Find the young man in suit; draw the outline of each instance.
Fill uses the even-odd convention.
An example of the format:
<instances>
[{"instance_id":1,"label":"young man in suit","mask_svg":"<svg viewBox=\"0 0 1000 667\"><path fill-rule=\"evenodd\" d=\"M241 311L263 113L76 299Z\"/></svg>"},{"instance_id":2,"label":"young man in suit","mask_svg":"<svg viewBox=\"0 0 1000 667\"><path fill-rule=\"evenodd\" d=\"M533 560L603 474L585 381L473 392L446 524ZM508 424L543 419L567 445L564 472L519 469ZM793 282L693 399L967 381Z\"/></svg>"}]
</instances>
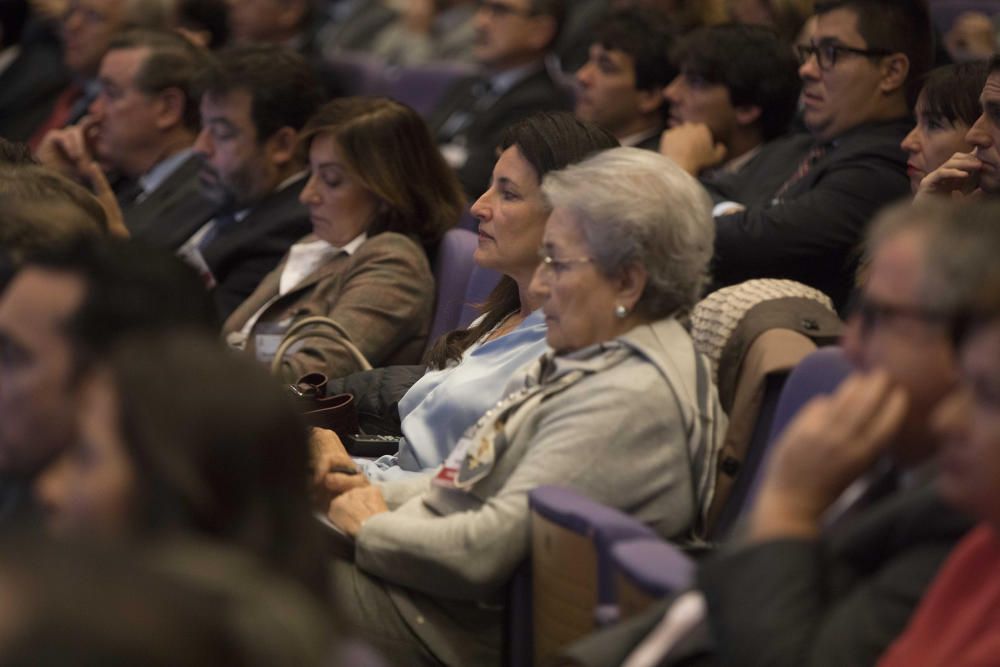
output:
<instances>
[{"instance_id":1,"label":"young man in suit","mask_svg":"<svg viewBox=\"0 0 1000 667\"><path fill-rule=\"evenodd\" d=\"M668 129L657 142L658 149L694 176L710 178L717 174L737 173L755 157L765 143L785 134L796 111L801 84L794 55L773 30L764 27L734 23L702 28L684 38L672 55L680 71L661 92L668 103Z\"/></svg>"},{"instance_id":2,"label":"young man in suit","mask_svg":"<svg viewBox=\"0 0 1000 667\"><path fill-rule=\"evenodd\" d=\"M44 164L79 180L90 180L89 165L95 159L117 178L117 198L125 223L134 239L156 243L162 218L199 202L203 216L211 213L211 203L200 196L198 177L201 161L194 153L193 145L199 129L198 98L195 92L195 81L208 62L209 55L174 32L131 30L114 37L101 61L98 79L99 92L90 106L89 115L77 125L48 133L37 154Z\"/></svg>"},{"instance_id":3,"label":"young man in suit","mask_svg":"<svg viewBox=\"0 0 1000 667\"><path fill-rule=\"evenodd\" d=\"M816 26L810 44L798 45L804 123L809 132L773 142L740 174L707 182L710 192L725 204L716 208L717 233L714 272L717 287L760 277L789 278L814 286L830 296L839 309L844 307L853 285L857 263L856 248L871 217L883 205L909 194L905 155L898 145L912 126L911 107L931 58L932 30L925 0L826 0L816 4Z\"/></svg>"},{"instance_id":4,"label":"young man in suit","mask_svg":"<svg viewBox=\"0 0 1000 667\"><path fill-rule=\"evenodd\" d=\"M669 54L674 37L661 14L647 10L632 9L615 13L602 25L590 47L587 61L576 73L578 92L574 113L578 119L596 124L614 135L622 145L657 150L664 125L664 102L661 90L676 76L676 70L671 63Z\"/></svg>"},{"instance_id":5,"label":"young man in suit","mask_svg":"<svg viewBox=\"0 0 1000 667\"><path fill-rule=\"evenodd\" d=\"M560 30L566 12L564 0L481 0L473 20L476 32L474 55L485 75L460 81L448 91L428 121L449 164L455 169L468 196L474 200L487 189L501 134L507 126L537 111L571 110L571 93L554 80L547 69L545 59Z\"/></svg>"},{"instance_id":6,"label":"young man in suit","mask_svg":"<svg viewBox=\"0 0 1000 667\"><path fill-rule=\"evenodd\" d=\"M286 48L262 45L238 47L223 53L206 78L201 103L201 129L194 148L205 159L200 178L205 193L217 206L212 220L187 218L172 221L170 242L180 246L179 254L199 269L211 289L223 319L251 294L263 277L275 267L289 247L312 230L307 209L297 200L308 175L298 145L299 132L322 102L322 90L305 58Z\"/></svg>"}]
</instances>

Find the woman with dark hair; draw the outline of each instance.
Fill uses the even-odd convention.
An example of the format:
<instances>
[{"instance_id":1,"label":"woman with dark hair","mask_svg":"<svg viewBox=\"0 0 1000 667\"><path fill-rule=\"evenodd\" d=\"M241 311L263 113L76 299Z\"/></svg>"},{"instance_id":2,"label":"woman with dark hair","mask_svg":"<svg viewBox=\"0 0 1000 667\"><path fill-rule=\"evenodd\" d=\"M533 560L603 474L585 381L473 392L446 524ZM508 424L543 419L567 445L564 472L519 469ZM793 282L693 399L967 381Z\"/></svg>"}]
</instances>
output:
<instances>
[{"instance_id":1,"label":"woman with dark hair","mask_svg":"<svg viewBox=\"0 0 1000 667\"><path fill-rule=\"evenodd\" d=\"M279 265L227 319L222 329L229 343L269 363L286 330L298 320L316 315L336 322L336 327L318 322L305 331L306 337L280 360L280 375L290 382L314 370L336 378L360 369L357 360L341 342L322 336L334 329L356 346L373 366L416 363L423 353L433 312L435 284L426 253L458 219L464 202L459 183L435 146L425 122L410 108L386 98L343 98L324 105L303 129L303 141L309 153L312 173L299 198L309 209L314 233L294 244Z\"/></svg>"},{"instance_id":2,"label":"woman with dark hair","mask_svg":"<svg viewBox=\"0 0 1000 667\"><path fill-rule=\"evenodd\" d=\"M40 475L35 489L50 529L57 534L133 538L160 553L189 538L230 546L255 555L271 571L286 575L319 594L325 589L322 536L317 532L304 482L310 469L306 430L278 385L255 365L228 352L212 339L178 334L169 337L129 340L82 379L77 411L79 440Z\"/></svg>"},{"instance_id":3,"label":"woman with dark hair","mask_svg":"<svg viewBox=\"0 0 1000 667\"><path fill-rule=\"evenodd\" d=\"M503 134L490 188L472 205L472 212L479 221L479 240L474 259L481 266L498 271L504 275L482 306L482 315L469 328L453 331L440 338L427 355L428 370L397 402L403 437L398 454L371 462L360 461L364 471L372 479L388 479L435 467L443 462L467 427L500 398L510 376L520 367L539 356L545 349L545 326L538 299L529 293L530 280L539 261L538 253L549 208L541 192L541 179L548 173L577 162L591 154L618 145L609 133L590 124L581 122L568 113L540 113L511 126ZM330 465L351 465L349 458L332 434L325 440L333 451Z\"/></svg>"},{"instance_id":4,"label":"woman with dark hair","mask_svg":"<svg viewBox=\"0 0 1000 667\"><path fill-rule=\"evenodd\" d=\"M913 192L917 192L922 179L958 152L969 152L973 147L965 140L965 135L981 114L979 98L987 77L989 68L987 62L968 62L936 68L928 74L917 101L915 111L917 123L913 130L902 140L901 146L909 155L907 170Z\"/></svg>"}]
</instances>

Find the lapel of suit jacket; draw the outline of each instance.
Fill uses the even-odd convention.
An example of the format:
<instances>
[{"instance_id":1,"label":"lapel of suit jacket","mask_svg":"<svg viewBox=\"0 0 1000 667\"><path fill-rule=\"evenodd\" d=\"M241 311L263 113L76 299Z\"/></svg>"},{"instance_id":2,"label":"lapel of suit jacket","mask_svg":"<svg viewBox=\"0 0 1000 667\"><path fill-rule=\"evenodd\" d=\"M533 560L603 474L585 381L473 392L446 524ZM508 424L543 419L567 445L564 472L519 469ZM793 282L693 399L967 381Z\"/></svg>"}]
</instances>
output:
<instances>
[{"instance_id":1,"label":"lapel of suit jacket","mask_svg":"<svg viewBox=\"0 0 1000 667\"><path fill-rule=\"evenodd\" d=\"M305 183L305 177L302 178L280 190L267 196L251 209L245 218L230 226L222 232L202 250L202 255L208 265L213 268L227 259L230 254L237 252L248 244L267 236L271 230L280 229L296 219L307 217L307 212L298 200L299 194Z\"/></svg>"}]
</instances>

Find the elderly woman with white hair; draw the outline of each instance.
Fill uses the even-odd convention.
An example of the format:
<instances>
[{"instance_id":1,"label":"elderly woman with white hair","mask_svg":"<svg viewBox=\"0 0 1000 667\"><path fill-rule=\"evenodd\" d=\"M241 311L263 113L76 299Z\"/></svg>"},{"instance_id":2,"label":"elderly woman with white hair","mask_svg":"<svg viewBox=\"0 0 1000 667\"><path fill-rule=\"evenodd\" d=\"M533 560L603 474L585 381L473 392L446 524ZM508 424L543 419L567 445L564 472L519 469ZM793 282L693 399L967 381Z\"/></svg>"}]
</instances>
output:
<instances>
[{"instance_id":1,"label":"elderly woman with white hair","mask_svg":"<svg viewBox=\"0 0 1000 667\"><path fill-rule=\"evenodd\" d=\"M714 463L725 425L706 363L677 319L695 303L706 281L714 234L709 198L694 179L656 152L618 147L546 177L542 188L553 207L532 286L541 295L551 349L512 381L508 394L467 431L445 464L430 476L352 488L332 501L327 518L355 538L355 563L333 563L334 590L338 605L370 642L400 664L499 665L503 591L507 580L529 551L529 490L544 484L566 485L602 503L626 511L668 538L682 542L698 536L715 480Z\"/></svg>"}]
</instances>

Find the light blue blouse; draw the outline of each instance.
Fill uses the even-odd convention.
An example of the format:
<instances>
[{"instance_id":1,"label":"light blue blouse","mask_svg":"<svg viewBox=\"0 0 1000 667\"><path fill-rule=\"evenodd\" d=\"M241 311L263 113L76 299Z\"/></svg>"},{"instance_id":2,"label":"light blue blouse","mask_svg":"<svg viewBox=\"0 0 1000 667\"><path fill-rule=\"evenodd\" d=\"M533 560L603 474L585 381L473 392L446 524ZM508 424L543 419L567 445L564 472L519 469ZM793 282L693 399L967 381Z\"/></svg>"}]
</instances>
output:
<instances>
[{"instance_id":1,"label":"light blue blouse","mask_svg":"<svg viewBox=\"0 0 1000 667\"><path fill-rule=\"evenodd\" d=\"M398 404L403 435L398 454L373 460L360 459L356 461L371 480L390 480L435 468L443 462L466 430L502 397L513 375L546 351L544 316L539 308L530 314L517 328L502 336L484 343L476 343L465 351L460 362L439 370L429 371L408 390Z\"/></svg>"}]
</instances>

